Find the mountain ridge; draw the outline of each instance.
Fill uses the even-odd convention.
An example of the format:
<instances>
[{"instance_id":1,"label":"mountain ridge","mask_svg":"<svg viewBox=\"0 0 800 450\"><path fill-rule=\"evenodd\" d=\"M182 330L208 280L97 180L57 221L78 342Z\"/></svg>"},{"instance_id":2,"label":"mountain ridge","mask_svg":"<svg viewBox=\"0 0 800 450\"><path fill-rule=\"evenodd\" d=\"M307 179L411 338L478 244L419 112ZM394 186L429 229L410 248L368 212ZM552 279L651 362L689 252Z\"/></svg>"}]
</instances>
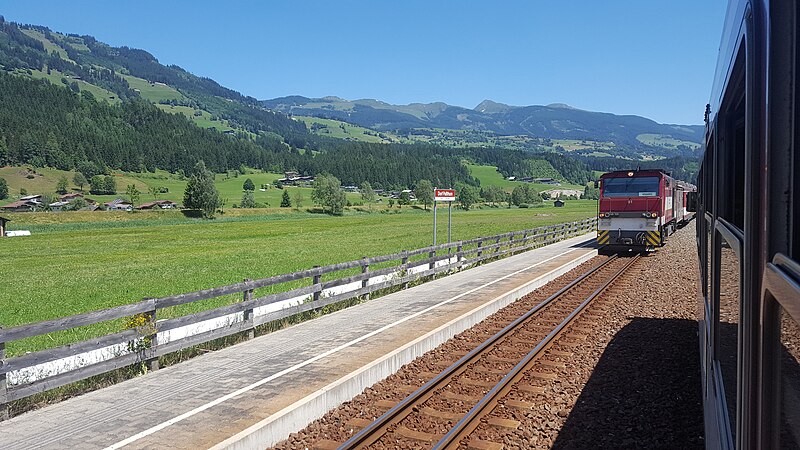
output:
<instances>
[{"instance_id":1,"label":"mountain ridge","mask_svg":"<svg viewBox=\"0 0 800 450\"><path fill-rule=\"evenodd\" d=\"M697 157L696 153L701 147L704 127L700 125L662 124L648 118L631 114L621 115L605 112L586 111L563 103L544 105L512 106L487 99L471 109L439 102L396 105L373 99L347 100L337 97L312 98L300 96L289 96L260 101L266 108L292 115L308 116L339 120L379 131L398 131L420 129L445 129L491 133L503 136L524 136L541 139L574 140L610 143L630 153L642 155L651 154L664 157L680 156Z\"/></svg>"}]
</instances>

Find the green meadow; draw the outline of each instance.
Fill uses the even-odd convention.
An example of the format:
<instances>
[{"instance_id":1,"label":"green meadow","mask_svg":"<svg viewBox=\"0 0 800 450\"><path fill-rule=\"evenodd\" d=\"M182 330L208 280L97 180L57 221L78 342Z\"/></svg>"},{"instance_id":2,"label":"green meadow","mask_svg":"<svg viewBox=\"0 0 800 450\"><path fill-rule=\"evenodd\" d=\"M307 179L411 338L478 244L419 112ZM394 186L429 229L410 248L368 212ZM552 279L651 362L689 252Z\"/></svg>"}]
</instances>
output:
<instances>
[{"instance_id":1,"label":"green meadow","mask_svg":"<svg viewBox=\"0 0 800 450\"><path fill-rule=\"evenodd\" d=\"M119 198L128 198L125 194L127 185L134 185L140 193L139 204L159 199L183 204L183 196L187 181L165 171L158 171L154 173L137 173L117 172L113 173L117 187L117 195L97 195L88 193L88 186L83 187L87 197L99 202L107 202ZM256 202L271 207L280 207L283 190L274 187L271 183L284 176L281 174L256 172L245 174L215 174L215 184L223 202L223 208L228 209L241 202L243 192L243 184L249 177L255 185L254 198ZM5 179L9 187L9 199L0 201L0 204L8 203L19 198L20 189L24 189L30 194L47 194L53 196L59 179L63 176L67 178L70 191L77 191L78 187L72 182L75 172L46 168L35 169L35 173L27 167L8 166L0 168L0 177ZM311 206L311 187L286 187L294 203L295 192L300 192L304 199L302 203L303 207ZM154 196L148 192L150 187L158 188L164 187L169 190L165 193L160 193ZM348 192L347 197L353 203L360 202L360 194ZM261 185L266 185L262 192Z\"/></svg>"},{"instance_id":2,"label":"green meadow","mask_svg":"<svg viewBox=\"0 0 800 450\"><path fill-rule=\"evenodd\" d=\"M575 185L567 183L563 183L559 186L536 183L527 183L507 180L502 174L498 172L496 166L466 164L469 170L471 175L479 180L482 187L489 186L498 186L509 192L515 187L524 184L529 184L535 188L537 192L554 189L578 189L582 190L584 187L579 185Z\"/></svg>"},{"instance_id":3,"label":"green meadow","mask_svg":"<svg viewBox=\"0 0 800 450\"><path fill-rule=\"evenodd\" d=\"M375 205L371 211L366 207L348 209L342 218L291 209L229 210L214 220L206 221L186 217L178 211L33 213L4 214L11 219L10 229L30 229L30 237L7 238L0 241L4 256L0 261L0 326L9 327L135 302L147 297L160 297L235 283L247 278L256 279L329 264L423 247L432 244L432 212L406 206L401 209ZM460 240L587 218L595 214L595 201L567 201L565 208L555 208L547 201L543 207L526 209L485 208L469 211L453 210L453 240ZM120 329L120 323L108 323L102 326L11 343L8 351L13 354L61 344ZM235 301L237 296L199 304L187 305L166 315L179 315ZM440 210L439 243L446 235L446 214Z\"/></svg>"}]
</instances>

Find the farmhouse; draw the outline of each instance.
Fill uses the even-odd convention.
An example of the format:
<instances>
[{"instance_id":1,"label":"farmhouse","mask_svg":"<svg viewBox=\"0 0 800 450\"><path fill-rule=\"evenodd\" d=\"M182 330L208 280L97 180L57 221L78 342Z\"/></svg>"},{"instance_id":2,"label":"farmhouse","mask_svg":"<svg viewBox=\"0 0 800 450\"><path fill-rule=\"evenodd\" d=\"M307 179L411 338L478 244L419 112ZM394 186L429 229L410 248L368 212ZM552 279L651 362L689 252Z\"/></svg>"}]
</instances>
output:
<instances>
[{"instance_id":1,"label":"farmhouse","mask_svg":"<svg viewBox=\"0 0 800 450\"><path fill-rule=\"evenodd\" d=\"M158 201L143 203L136 208L142 210L153 209L174 209L179 206L174 202L169 200L156 200Z\"/></svg>"},{"instance_id":2,"label":"farmhouse","mask_svg":"<svg viewBox=\"0 0 800 450\"><path fill-rule=\"evenodd\" d=\"M306 184L310 183L314 181L314 176L300 176L298 172L288 171L284 173L285 177L278 180L281 183L285 185L295 185Z\"/></svg>"},{"instance_id":3,"label":"farmhouse","mask_svg":"<svg viewBox=\"0 0 800 450\"><path fill-rule=\"evenodd\" d=\"M53 202L48 205L51 211L61 211L67 207L69 206L70 202L66 201L56 201L58 202Z\"/></svg>"},{"instance_id":4,"label":"farmhouse","mask_svg":"<svg viewBox=\"0 0 800 450\"><path fill-rule=\"evenodd\" d=\"M583 191L575 189L552 189L554 190L543 191L549 194L550 198L557 198L562 197L573 196L576 198L581 198Z\"/></svg>"},{"instance_id":5,"label":"farmhouse","mask_svg":"<svg viewBox=\"0 0 800 450\"><path fill-rule=\"evenodd\" d=\"M0 205L0 210L8 212L31 212L35 211L40 206L41 202L32 200L26 200L20 199L20 200L1 206Z\"/></svg>"},{"instance_id":6,"label":"farmhouse","mask_svg":"<svg viewBox=\"0 0 800 450\"><path fill-rule=\"evenodd\" d=\"M107 210L112 211L120 211L118 210L127 211L133 211L133 205L125 200L119 199L112 200L114 201L104 203Z\"/></svg>"},{"instance_id":7,"label":"farmhouse","mask_svg":"<svg viewBox=\"0 0 800 450\"><path fill-rule=\"evenodd\" d=\"M552 178L533 178L533 182L536 183L547 184L552 185L559 186L562 184L556 180Z\"/></svg>"},{"instance_id":8,"label":"farmhouse","mask_svg":"<svg viewBox=\"0 0 800 450\"><path fill-rule=\"evenodd\" d=\"M84 193L69 193L67 194L61 195L59 198L60 201L70 202L79 198L83 198L84 197ZM86 199L88 203L91 200L87 199Z\"/></svg>"}]
</instances>

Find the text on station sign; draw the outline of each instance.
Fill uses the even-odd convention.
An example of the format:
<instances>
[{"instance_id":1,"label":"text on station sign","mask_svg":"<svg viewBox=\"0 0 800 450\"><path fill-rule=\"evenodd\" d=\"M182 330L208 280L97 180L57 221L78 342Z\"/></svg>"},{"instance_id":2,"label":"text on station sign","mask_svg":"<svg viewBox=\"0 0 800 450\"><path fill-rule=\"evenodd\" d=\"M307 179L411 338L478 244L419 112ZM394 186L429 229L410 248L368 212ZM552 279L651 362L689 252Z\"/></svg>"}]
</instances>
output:
<instances>
[{"instance_id":1,"label":"text on station sign","mask_svg":"<svg viewBox=\"0 0 800 450\"><path fill-rule=\"evenodd\" d=\"M455 201L456 193L454 189L434 189L434 201Z\"/></svg>"}]
</instances>

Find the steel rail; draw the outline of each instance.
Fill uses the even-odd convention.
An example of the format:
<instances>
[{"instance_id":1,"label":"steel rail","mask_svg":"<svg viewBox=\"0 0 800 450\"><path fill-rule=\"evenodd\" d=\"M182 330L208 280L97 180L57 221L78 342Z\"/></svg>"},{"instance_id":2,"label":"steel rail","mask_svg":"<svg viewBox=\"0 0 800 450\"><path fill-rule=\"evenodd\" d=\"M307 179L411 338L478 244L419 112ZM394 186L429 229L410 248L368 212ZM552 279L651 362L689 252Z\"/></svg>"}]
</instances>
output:
<instances>
[{"instance_id":1,"label":"steel rail","mask_svg":"<svg viewBox=\"0 0 800 450\"><path fill-rule=\"evenodd\" d=\"M596 273L617 259L617 255L613 255L601 264L583 274L538 304L458 360L438 375L426 383L374 421L354 435L336 449L345 450L361 448L367 448L385 434L388 428L400 422L411 413L414 405L424 402L451 379L466 370L469 365L476 360L488 349L542 309L547 306L588 277Z\"/></svg>"},{"instance_id":2,"label":"steel rail","mask_svg":"<svg viewBox=\"0 0 800 450\"><path fill-rule=\"evenodd\" d=\"M581 314L588 305L614 282L621 275L640 259L641 255L636 255L614 274L611 278L588 297L565 319L552 331L533 349L494 387L434 446L434 450L457 448L462 440L467 437L480 425L480 418L491 412L499 400L509 393L511 389L523 376L532 364L552 343L573 320Z\"/></svg>"}]
</instances>

